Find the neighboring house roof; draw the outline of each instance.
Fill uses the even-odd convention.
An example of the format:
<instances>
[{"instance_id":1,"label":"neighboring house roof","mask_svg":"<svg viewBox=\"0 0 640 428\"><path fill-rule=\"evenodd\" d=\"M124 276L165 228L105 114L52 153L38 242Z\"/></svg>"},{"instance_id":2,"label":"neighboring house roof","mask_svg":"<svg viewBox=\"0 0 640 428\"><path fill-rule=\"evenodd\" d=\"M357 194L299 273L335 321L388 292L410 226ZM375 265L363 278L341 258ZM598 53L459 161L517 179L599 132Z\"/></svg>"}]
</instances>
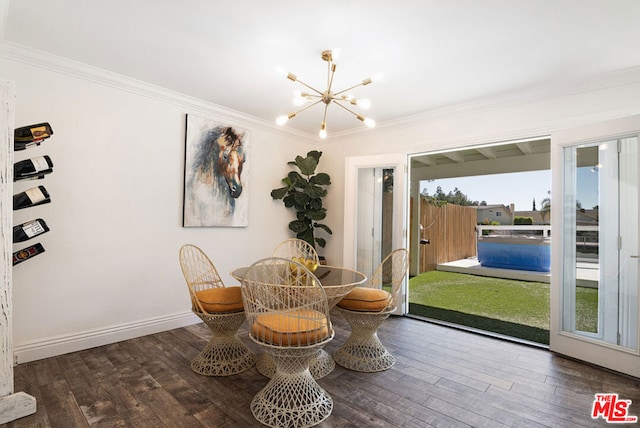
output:
<instances>
[{"instance_id":1,"label":"neighboring house roof","mask_svg":"<svg viewBox=\"0 0 640 428\"><path fill-rule=\"evenodd\" d=\"M598 225L598 210L590 209L588 210L576 210L576 223L579 225ZM533 224L550 224L550 214L545 216L544 221L542 218L541 211L517 211L514 213L514 217L533 217Z\"/></svg>"},{"instance_id":2,"label":"neighboring house roof","mask_svg":"<svg viewBox=\"0 0 640 428\"><path fill-rule=\"evenodd\" d=\"M485 218L492 221L498 221L502 224L511 224L513 220L513 214L508 206L500 204L492 204L490 205L471 206L471 208L475 208L477 211L477 218L479 222L483 221ZM503 213L501 214L495 214L497 213Z\"/></svg>"},{"instance_id":3,"label":"neighboring house roof","mask_svg":"<svg viewBox=\"0 0 640 428\"><path fill-rule=\"evenodd\" d=\"M599 211L596 209L581 209L576 211L576 223L579 225L598 225L599 219L598 220Z\"/></svg>"},{"instance_id":4,"label":"neighboring house roof","mask_svg":"<svg viewBox=\"0 0 640 428\"><path fill-rule=\"evenodd\" d=\"M475 208L479 210L492 209L502 209L506 211L510 211L508 207L502 204L490 204L486 205L483 205L471 206L471 208Z\"/></svg>"}]
</instances>

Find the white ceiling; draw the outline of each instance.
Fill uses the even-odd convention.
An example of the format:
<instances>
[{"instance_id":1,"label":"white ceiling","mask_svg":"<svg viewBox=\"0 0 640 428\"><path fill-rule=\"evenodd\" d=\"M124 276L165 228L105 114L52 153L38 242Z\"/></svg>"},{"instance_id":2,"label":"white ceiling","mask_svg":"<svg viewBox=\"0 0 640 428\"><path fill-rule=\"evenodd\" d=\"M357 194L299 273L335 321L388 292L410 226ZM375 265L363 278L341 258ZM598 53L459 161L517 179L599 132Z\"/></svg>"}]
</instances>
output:
<instances>
[{"instance_id":1,"label":"white ceiling","mask_svg":"<svg viewBox=\"0 0 640 428\"><path fill-rule=\"evenodd\" d=\"M604 73L640 65L640 0L327 0L321 1L257 0L0 0L0 36L7 42L24 45L141 80L270 121L295 109L291 102L293 89L303 89L276 72L277 67L291 72L320 91L326 88L326 63L319 58L322 50L340 47L341 51L333 89L343 89L381 72L385 79L354 91L354 95L371 99L373 106L365 115L373 117L378 123L468 101ZM317 135L323 109L318 105L292 119L287 125ZM332 105L328 117L328 133L363 126L348 113Z\"/></svg>"}]
</instances>

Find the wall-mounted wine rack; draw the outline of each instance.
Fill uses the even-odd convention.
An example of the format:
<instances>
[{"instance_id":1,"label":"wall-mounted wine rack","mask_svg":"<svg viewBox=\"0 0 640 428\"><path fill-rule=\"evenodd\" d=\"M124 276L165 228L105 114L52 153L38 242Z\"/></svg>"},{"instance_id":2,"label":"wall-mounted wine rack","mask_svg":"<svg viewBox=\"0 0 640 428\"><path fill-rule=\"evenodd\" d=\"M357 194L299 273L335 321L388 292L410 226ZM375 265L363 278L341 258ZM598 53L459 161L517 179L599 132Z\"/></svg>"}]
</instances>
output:
<instances>
[{"instance_id":1,"label":"wall-mounted wine rack","mask_svg":"<svg viewBox=\"0 0 640 428\"><path fill-rule=\"evenodd\" d=\"M14 174L13 181L34 180L42 180L47 175L53 172L53 163L48 154L25 159L14 163ZM40 146L42 142L53 135L53 131L49 123L45 122L14 129L14 152L20 151ZM45 186L39 185L13 195L13 211L25 209L51 202L51 197ZM13 226L13 244L27 241L49 231L49 227L43 219L38 218ZM13 266L30 259L44 252L44 247L38 242L13 252Z\"/></svg>"}]
</instances>

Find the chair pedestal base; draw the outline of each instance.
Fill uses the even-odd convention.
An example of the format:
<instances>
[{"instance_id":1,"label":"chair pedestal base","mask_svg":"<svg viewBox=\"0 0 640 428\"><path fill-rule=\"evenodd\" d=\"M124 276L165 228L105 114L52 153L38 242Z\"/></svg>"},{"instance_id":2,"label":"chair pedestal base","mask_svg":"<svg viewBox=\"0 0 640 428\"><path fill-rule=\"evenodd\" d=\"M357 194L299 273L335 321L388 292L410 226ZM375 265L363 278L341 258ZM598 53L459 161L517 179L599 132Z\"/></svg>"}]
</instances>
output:
<instances>
[{"instance_id":1,"label":"chair pedestal base","mask_svg":"<svg viewBox=\"0 0 640 428\"><path fill-rule=\"evenodd\" d=\"M331 355L324 350L320 349L310 363L310 371L314 379L320 379L326 376L332 372L335 368L335 363Z\"/></svg>"},{"instance_id":2,"label":"chair pedestal base","mask_svg":"<svg viewBox=\"0 0 640 428\"><path fill-rule=\"evenodd\" d=\"M259 422L272 427L310 427L320 423L330 416L333 408L333 400L329 395L314 379L309 370L309 362L317 353L317 348L295 350L283 348L284 349L270 349L269 353L276 367L275 372L267 385L255 395L250 406L252 414Z\"/></svg>"},{"instance_id":3,"label":"chair pedestal base","mask_svg":"<svg viewBox=\"0 0 640 428\"><path fill-rule=\"evenodd\" d=\"M335 363L331 355L322 349L321 348L311 360L309 364L309 370L314 379L320 379L326 376L335 369ZM256 367L259 373L268 378L272 378L276 370L276 365L272 357L268 353L264 353L257 356L256 361Z\"/></svg>"},{"instance_id":4,"label":"chair pedestal base","mask_svg":"<svg viewBox=\"0 0 640 428\"><path fill-rule=\"evenodd\" d=\"M209 376L227 376L236 374L251 368L255 364L256 358L254 354L241 342L238 336L222 338L212 338L206 347L197 357L192 360L191 365L192 370L199 374Z\"/></svg>"},{"instance_id":5,"label":"chair pedestal base","mask_svg":"<svg viewBox=\"0 0 640 428\"><path fill-rule=\"evenodd\" d=\"M210 329L213 335L208 344L191 363L192 370L199 374L209 376L227 376L236 374L251 368L255 363L256 357L240 339L237 333L238 329L245 319L245 314L242 312L226 315L207 316L203 314L196 313Z\"/></svg>"},{"instance_id":6,"label":"chair pedestal base","mask_svg":"<svg viewBox=\"0 0 640 428\"><path fill-rule=\"evenodd\" d=\"M256 368L260 374L270 379L272 378L276 371L276 365L273 359L269 353L263 353L256 356Z\"/></svg>"},{"instance_id":7,"label":"chair pedestal base","mask_svg":"<svg viewBox=\"0 0 640 428\"><path fill-rule=\"evenodd\" d=\"M395 364L395 358L386 349L377 336L377 330L380 325L389 315L389 313L374 314L370 313L361 313L343 310L339 308L351 326L351 334L347 340L333 355L335 362L341 366L354 371L363 372L377 372L387 370Z\"/></svg>"}]
</instances>

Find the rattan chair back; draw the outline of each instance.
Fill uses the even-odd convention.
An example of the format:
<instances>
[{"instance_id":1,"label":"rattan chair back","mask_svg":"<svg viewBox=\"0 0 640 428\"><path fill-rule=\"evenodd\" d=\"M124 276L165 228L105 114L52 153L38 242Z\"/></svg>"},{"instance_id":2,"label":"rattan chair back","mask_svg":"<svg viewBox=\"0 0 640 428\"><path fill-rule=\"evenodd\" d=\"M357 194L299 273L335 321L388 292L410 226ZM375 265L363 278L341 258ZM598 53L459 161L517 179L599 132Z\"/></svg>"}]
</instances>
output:
<instances>
[{"instance_id":1,"label":"rattan chair back","mask_svg":"<svg viewBox=\"0 0 640 428\"><path fill-rule=\"evenodd\" d=\"M315 264L317 266L319 262L319 257L314 247L305 241L297 238L290 238L277 245L273 253L273 257L292 259L295 257L299 259L312 260Z\"/></svg>"},{"instance_id":2,"label":"rattan chair back","mask_svg":"<svg viewBox=\"0 0 640 428\"><path fill-rule=\"evenodd\" d=\"M323 343L333 337L333 330L330 319L327 298L319 280L304 265L288 259L274 257L261 260L253 264L247 271L242 282L243 299L249 330L249 335L255 342L265 345L279 347L298 347L315 345Z\"/></svg>"},{"instance_id":3,"label":"rattan chair back","mask_svg":"<svg viewBox=\"0 0 640 428\"><path fill-rule=\"evenodd\" d=\"M196 296L197 292L211 288L226 287L220 276L214 264L204 252L197 246L190 244L185 244L180 248L179 255L180 263L183 274L189 289L194 311L204 313L208 313L203 308L199 300Z\"/></svg>"},{"instance_id":4,"label":"rattan chair back","mask_svg":"<svg viewBox=\"0 0 640 428\"><path fill-rule=\"evenodd\" d=\"M389 292L391 297L385 311L394 311L397 305L398 297L401 287L408 270L409 258L409 254L407 250L403 248L399 248L392 251L379 265L365 286L378 289L383 289Z\"/></svg>"}]
</instances>

